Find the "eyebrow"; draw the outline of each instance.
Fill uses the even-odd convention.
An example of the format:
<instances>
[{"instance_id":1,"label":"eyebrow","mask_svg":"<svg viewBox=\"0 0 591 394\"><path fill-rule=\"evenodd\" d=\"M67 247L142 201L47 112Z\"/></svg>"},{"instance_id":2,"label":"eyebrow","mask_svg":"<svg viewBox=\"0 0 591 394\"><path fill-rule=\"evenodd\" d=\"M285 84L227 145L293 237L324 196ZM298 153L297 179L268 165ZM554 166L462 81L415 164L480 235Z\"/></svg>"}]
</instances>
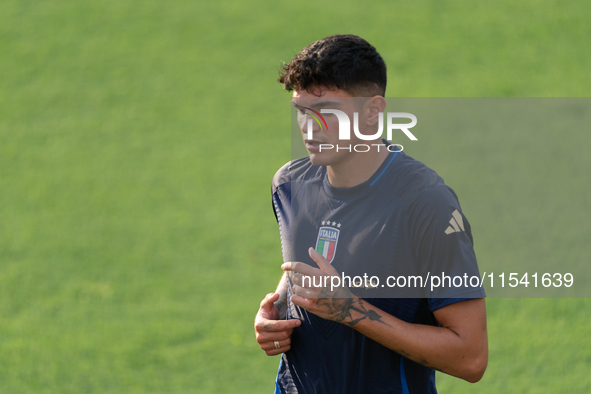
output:
<instances>
[{"instance_id":1,"label":"eyebrow","mask_svg":"<svg viewBox=\"0 0 591 394\"><path fill-rule=\"evenodd\" d=\"M310 106L314 108L315 108L332 106L336 104L337 105L341 104L337 101L321 101L323 102L316 103ZM307 108L302 106L301 106L292 101L291 100L291 105L297 108Z\"/></svg>"}]
</instances>

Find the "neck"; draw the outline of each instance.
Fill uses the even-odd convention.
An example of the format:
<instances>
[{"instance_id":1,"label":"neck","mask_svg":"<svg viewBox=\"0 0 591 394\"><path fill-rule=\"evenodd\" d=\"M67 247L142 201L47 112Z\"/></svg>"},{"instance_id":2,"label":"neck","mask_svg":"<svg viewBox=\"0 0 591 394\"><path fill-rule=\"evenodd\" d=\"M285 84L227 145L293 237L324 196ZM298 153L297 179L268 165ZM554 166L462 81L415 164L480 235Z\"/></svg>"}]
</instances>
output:
<instances>
[{"instance_id":1,"label":"neck","mask_svg":"<svg viewBox=\"0 0 591 394\"><path fill-rule=\"evenodd\" d=\"M388 151L384 149L377 152L355 153L351 155L349 159L335 165L327 166L327 172L328 180L332 186L344 188L353 187L367 181L377 170L384 161L388 155Z\"/></svg>"}]
</instances>

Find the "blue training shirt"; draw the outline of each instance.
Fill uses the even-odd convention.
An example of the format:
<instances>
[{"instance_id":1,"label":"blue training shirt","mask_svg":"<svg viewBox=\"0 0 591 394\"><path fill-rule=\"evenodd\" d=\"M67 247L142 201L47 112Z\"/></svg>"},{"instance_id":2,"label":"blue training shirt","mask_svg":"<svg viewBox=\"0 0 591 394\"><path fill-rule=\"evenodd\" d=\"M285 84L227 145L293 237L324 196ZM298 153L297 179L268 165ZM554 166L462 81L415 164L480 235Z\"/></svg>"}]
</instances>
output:
<instances>
[{"instance_id":1,"label":"blue training shirt","mask_svg":"<svg viewBox=\"0 0 591 394\"><path fill-rule=\"evenodd\" d=\"M469 275L479 276L470 226L462 212L456 195L433 170L402 152L392 152L368 181L351 188L335 188L328 181L325 167L313 166L307 157L289 162L276 173L272 186L274 210L279 224L284 261L301 261L316 267L306 251L313 246L330 261L337 271L350 277L375 275L384 283L387 276ZM276 393L436 393L434 370L408 359L361 334L349 326L320 318L288 302L288 318L299 318L303 323L293 331L291 349L282 355L276 382ZM435 288L432 292L419 286L408 288L384 288L351 290L371 304L404 321L417 324L438 325L432 311L460 301L484 297L484 290L479 287Z\"/></svg>"}]
</instances>

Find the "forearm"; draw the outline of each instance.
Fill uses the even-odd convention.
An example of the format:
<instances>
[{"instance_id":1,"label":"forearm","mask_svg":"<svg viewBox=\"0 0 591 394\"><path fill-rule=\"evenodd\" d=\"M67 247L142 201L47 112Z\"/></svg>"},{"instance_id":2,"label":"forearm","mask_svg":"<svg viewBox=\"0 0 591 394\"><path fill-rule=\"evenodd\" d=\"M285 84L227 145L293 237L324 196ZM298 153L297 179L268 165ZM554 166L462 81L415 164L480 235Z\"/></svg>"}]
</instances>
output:
<instances>
[{"instance_id":1,"label":"forearm","mask_svg":"<svg viewBox=\"0 0 591 394\"><path fill-rule=\"evenodd\" d=\"M484 333L471 333L463 334L461 330L454 330L454 327L440 327L408 323L388 314L365 301L360 299L352 299L349 308L350 313L341 322L350 326L359 332L407 358L426 366L472 382L479 381L486 367L488 355L486 336L486 323L484 323Z\"/></svg>"},{"instance_id":2,"label":"forearm","mask_svg":"<svg viewBox=\"0 0 591 394\"><path fill-rule=\"evenodd\" d=\"M488 357L488 347L486 327L486 310L483 298L475 299L453 303L435 310L433 314L440 326L434 326L408 323L395 317L372 305L363 299L346 297L352 293L346 288L330 289L320 286L303 287L302 275L325 277L329 275L339 276L337 272L322 256L311 247L309 251L310 257L318 264L319 270L301 262L288 262L281 265L284 271L298 273L293 276L293 290L295 295L290 298L293 303L322 318L346 324L368 337L410 359L428 367L456 376L471 382L476 382L481 378L486 368Z\"/></svg>"}]
</instances>

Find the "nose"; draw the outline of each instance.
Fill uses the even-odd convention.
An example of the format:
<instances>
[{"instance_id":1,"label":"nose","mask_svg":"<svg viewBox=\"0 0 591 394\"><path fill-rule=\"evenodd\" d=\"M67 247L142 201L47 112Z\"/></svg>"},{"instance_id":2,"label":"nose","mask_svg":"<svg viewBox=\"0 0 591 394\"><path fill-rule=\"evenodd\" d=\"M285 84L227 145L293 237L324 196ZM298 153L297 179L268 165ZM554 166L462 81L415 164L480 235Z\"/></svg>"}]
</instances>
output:
<instances>
[{"instance_id":1,"label":"nose","mask_svg":"<svg viewBox=\"0 0 591 394\"><path fill-rule=\"evenodd\" d=\"M303 114L299 120L299 125L302 132L306 137L308 139L313 139L312 135L320 131L321 127L318 120L312 115L308 113Z\"/></svg>"}]
</instances>

